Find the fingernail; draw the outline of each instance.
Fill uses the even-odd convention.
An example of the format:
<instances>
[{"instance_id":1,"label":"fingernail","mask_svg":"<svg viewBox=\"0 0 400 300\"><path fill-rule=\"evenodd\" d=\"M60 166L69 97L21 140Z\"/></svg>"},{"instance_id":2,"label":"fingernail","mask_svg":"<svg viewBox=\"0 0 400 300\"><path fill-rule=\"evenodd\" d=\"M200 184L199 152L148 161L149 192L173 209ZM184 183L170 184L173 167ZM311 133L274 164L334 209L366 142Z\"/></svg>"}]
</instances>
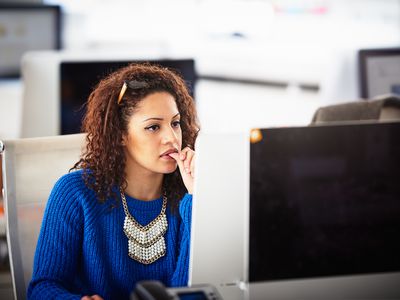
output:
<instances>
[{"instance_id":1,"label":"fingernail","mask_svg":"<svg viewBox=\"0 0 400 300\"><path fill-rule=\"evenodd\" d=\"M181 154L180 157L181 160L185 159L184 158L184 154Z\"/></svg>"},{"instance_id":2,"label":"fingernail","mask_svg":"<svg viewBox=\"0 0 400 300\"><path fill-rule=\"evenodd\" d=\"M186 173L188 173L189 175L190 171L188 168L187 168L185 168Z\"/></svg>"}]
</instances>

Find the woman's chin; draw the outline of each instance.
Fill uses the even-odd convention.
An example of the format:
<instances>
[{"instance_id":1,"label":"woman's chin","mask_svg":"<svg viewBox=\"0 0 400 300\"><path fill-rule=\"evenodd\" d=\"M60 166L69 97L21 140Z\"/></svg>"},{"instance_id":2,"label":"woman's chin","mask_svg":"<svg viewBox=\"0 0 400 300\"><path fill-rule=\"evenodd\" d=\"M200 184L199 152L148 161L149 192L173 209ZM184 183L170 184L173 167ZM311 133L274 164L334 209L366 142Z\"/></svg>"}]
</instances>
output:
<instances>
[{"instance_id":1,"label":"woman's chin","mask_svg":"<svg viewBox=\"0 0 400 300\"><path fill-rule=\"evenodd\" d=\"M167 174L173 173L177 168L177 164L174 165L176 166L173 166L165 167L162 173Z\"/></svg>"}]
</instances>

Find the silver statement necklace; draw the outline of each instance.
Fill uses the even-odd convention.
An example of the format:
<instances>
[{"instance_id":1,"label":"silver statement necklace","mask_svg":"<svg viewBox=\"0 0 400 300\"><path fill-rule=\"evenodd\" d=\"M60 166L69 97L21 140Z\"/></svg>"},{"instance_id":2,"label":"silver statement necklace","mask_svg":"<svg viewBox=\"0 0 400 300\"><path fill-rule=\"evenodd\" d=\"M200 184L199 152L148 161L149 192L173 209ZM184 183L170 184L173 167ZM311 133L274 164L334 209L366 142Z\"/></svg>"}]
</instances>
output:
<instances>
[{"instance_id":1,"label":"silver statement necklace","mask_svg":"<svg viewBox=\"0 0 400 300\"><path fill-rule=\"evenodd\" d=\"M150 264L154 262L165 255L166 251L166 245L164 235L166 232L168 225L166 214L167 198L164 194L163 199L162 208L159 215L146 226L139 224L129 212L125 195L121 189L121 194L122 202L125 214L124 227L123 225L124 232L128 239L128 255L133 259L143 264Z\"/></svg>"}]
</instances>

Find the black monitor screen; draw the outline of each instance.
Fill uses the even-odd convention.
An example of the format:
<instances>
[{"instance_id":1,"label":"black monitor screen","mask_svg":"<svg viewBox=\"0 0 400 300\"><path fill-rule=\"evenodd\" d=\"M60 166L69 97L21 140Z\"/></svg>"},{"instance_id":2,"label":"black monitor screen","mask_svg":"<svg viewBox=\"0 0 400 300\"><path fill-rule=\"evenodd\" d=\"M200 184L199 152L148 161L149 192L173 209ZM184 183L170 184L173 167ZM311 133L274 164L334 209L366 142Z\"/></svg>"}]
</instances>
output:
<instances>
[{"instance_id":1,"label":"black monitor screen","mask_svg":"<svg viewBox=\"0 0 400 300\"><path fill-rule=\"evenodd\" d=\"M259 281L387 272L400 271L400 123L377 123L373 124L321 126L310 127L265 129L261 130L263 138L260 142L251 144L250 157L250 282Z\"/></svg>"},{"instance_id":2,"label":"black monitor screen","mask_svg":"<svg viewBox=\"0 0 400 300\"><path fill-rule=\"evenodd\" d=\"M81 132L81 124L83 116L85 113L85 104L89 95L98 82L107 75L114 71L135 61L91 61L89 62L62 62L60 66L61 90L61 115L60 122L61 134L69 134ZM183 59L181 60L169 60L147 61L145 62L154 63L166 67L179 73L185 81L193 97L195 91L196 75L195 71L194 60L190 59Z\"/></svg>"}]
</instances>

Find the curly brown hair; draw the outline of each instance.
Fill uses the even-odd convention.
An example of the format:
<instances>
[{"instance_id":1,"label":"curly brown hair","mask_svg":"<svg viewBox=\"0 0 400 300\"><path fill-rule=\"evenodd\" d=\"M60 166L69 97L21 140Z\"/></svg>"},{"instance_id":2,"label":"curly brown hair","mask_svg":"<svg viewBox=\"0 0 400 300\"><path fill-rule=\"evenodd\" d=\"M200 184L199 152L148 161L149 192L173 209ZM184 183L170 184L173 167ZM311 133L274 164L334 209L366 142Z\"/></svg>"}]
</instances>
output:
<instances>
[{"instance_id":1,"label":"curly brown hair","mask_svg":"<svg viewBox=\"0 0 400 300\"><path fill-rule=\"evenodd\" d=\"M87 133L86 139L87 143L80 160L76 163L72 169L83 169L84 179L87 186L96 192L99 201L103 203L110 197L114 198L117 203L119 202L118 191L120 187L124 190L127 186L125 170L126 160L122 143L123 136L128 133L128 123L138 104L141 100L150 94L163 91L171 94L174 98L181 117L182 143L182 148L189 146L193 149L199 128L194 100L191 96L184 81L178 73L167 68L147 63L133 63L112 73L100 81L88 97L87 110L83 120L82 131ZM163 189L173 207L176 208L179 201L183 196L186 190L177 167L173 173L164 175ZM121 88L125 81L136 81L144 84L138 88L126 90L120 104L117 103Z\"/></svg>"}]
</instances>

